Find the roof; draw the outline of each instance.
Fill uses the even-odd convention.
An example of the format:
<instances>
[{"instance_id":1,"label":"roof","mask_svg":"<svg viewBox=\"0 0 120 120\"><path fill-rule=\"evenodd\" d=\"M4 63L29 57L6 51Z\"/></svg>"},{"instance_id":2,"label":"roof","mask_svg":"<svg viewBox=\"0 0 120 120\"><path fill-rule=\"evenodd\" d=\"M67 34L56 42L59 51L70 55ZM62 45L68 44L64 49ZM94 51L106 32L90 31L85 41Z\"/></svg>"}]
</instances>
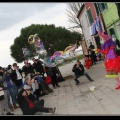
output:
<instances>
[{"instance_id":1,"label":"roof","mask_svg":"<svg viewBox=\"0 0 120 120\"><path fill-rule=\"evenodd\" d=\"M78 14L77 17L78 18L82 11L85 5L86 4L82 4L82 5Z\"/></svg>"}]
</instances>

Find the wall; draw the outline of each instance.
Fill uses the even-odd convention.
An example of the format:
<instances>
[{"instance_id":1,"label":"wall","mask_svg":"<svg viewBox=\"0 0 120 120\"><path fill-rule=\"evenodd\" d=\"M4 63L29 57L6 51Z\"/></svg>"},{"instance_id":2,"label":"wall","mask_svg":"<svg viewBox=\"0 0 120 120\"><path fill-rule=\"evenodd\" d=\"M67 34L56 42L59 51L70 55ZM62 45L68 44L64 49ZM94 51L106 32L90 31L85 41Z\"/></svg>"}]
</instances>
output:
<instances>
[{"instance_id":1,"label":"wall","mask_svg":"<svg viewBox=\"0 0 120 120\"><path fill-rule=\"evenodd\" d=\"M79 17L80 20L82 25L85 39L87 46L88 48L90 44L88 43L92 42L93 44L93 46L94 44L96 48L96 44L93 36L90 35L89 27L90 27L88 24L87 20L85 16L86 12L86 7L84 7Z\"/></svg>"},{"instance_id":2,"label":"wall","mask_svg":"<svg viewBox=\"0 0 120 120\"><path fill-rule=\"evenodd\" d=\"M109 30L112 26L113 27L117 38L120 39L120 36L118 34L118 30L117 32L116 25L115 25L118 21L119 23L119 18L117 8L115 4L116 3L107 3L107 7L109 8L104 11L103 10L103 14L102 12L104 20L107 30L109 35Z\"/></svg>"},{"instance_id":3,"label":"wall","mask_svg":"<svg viewBox=\"0 0 120 120\"><path fill-rule=\"evenodd\" d=\"M92 3L85 3L85 4L87 10L90 6L90 8L92 15L93 19L97 18L96 17L96 12L94 6L94 4Z\"/></svg>"}]
</instances>

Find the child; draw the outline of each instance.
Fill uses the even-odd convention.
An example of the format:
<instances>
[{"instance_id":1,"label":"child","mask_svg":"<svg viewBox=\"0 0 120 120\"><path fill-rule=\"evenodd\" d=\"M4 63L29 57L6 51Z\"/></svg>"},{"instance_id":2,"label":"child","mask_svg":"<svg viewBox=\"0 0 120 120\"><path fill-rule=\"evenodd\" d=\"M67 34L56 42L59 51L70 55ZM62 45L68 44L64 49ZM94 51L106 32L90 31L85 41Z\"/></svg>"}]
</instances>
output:
<instances>
[{"instance_id":1,"label":"child","mask_svg":"<svg viewBox=\"0 0 120 120\"><path fill-rule=\"evenodd\" d=\"M84 61L84 65L86 69L88 69L92 66L92 62L91 57L90 59L88 55Z\"/></svg>"}]
</instances>

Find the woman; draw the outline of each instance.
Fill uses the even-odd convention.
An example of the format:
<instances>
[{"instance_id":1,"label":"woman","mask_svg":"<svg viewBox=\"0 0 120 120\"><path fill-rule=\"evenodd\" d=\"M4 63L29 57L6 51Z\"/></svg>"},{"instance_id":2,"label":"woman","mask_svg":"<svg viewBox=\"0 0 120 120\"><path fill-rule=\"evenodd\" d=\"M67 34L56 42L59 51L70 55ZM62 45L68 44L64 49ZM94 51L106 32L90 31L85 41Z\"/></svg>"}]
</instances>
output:
<instances>
[{"instance_id":1,"label":"woman","mask_svg":"<svg viewBox=\"0 0 120 120\"><path fill-rule=\"evenodd\" d=\"M3 68L1 66L0 68L0 86L3 88L4 92L5 96L4 94L4 99L0 101L0 107L1 111L0 109L1 113L0 114L3 115L4 115L4 109L6 111L6 115L15 115L9 111L8 102L7 93L6 88L7 90L6 76L7 75L6 72L3 72Z\"/></svg>"},{"instance_id":2,"label":"woman","mask_svg":"<svg viewBox=\"0 0 120 120\"><path fill-rule=\"evenodd\" d=\"M60 87L58 84L58 79L57 81L58 75L57 71L55 67L45 67L47 76L50 76L52 80L52 84L54 89L57 87L55 86Z\"/></svg>"}]
</instances>

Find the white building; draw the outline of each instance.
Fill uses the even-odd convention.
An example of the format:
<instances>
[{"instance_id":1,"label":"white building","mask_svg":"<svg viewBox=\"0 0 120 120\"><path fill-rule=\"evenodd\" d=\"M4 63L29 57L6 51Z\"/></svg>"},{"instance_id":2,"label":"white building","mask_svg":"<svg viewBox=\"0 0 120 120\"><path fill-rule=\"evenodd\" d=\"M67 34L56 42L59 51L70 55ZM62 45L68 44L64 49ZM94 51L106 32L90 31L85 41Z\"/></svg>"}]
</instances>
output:
<instances>
[{"instance_id":1,"label":"white building","mask_svg":"<svg viewBox=\"0 0 120 120\"><path fill-rule=\"evenodd\" d=\"M84 4L83 4L80 11L78 18L79 18L81 23L82 29L84 36L84 38L86 42L87 48L88 48L90 44L88 43L92 42L92 43L95 47L96 48L97 47L96 44L94 37L95 36L91 36L90 33L90 27L91 27L89 23L88 18L86 11L86 8Z\"/></svg>"}]
</instances>

